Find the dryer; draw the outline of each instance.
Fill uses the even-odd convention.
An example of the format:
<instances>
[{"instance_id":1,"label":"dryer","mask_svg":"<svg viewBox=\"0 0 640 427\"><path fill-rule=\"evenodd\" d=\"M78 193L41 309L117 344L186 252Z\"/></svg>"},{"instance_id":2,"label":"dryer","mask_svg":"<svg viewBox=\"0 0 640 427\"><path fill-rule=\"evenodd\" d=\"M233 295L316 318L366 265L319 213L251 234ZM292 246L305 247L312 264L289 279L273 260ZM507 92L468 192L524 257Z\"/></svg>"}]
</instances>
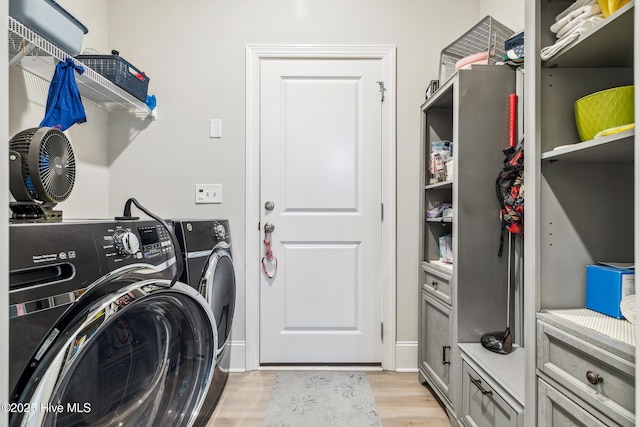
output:
<instances>
[{"instance_id":1,"label":"dryer","mask_svg":"<svg viewBox=\"0 0 640 427\"><path fill-rule=\"evenodd\" d=\"M210 305L217 325L218 347L216 353L216 367L212 386L214 389L211 394L210 410L213 411L221 395L227 380L230 362L230 338L236 298L236 283L231 250L231 234L228 220L172 220L185 265L181 280L203 295Z\"/></svg>"},{"instance_id":2,"label":"dryer","mask_svg":"<svg viewBox=\"0 0 640 427\"><path fill-rule=\"evenodd\" d=\"M189 426L206 421L206 402L210 400L217 352L217 327L209 304L201 294L188 285L172 281L176 273L177 252L168 231L157 221L97 221L91 222L10 225L10 374L11 402L10 425L58 426L101 425L156 425Z\"/></svg>"}]
</instances>

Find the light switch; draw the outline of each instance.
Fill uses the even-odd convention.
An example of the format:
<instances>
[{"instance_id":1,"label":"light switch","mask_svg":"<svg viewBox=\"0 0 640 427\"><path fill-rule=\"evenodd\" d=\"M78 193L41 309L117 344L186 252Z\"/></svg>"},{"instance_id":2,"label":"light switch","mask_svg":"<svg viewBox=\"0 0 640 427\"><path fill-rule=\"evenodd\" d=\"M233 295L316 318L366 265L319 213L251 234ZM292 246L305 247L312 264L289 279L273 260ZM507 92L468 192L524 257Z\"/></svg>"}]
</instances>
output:
<instances>
[{"instance_id":1,"label":"light switch","mask_svg":"<svg viewBox=\"0 0 640 427\"><path fill-rule=\"evenodd\" d=\"M210 138L221 138L222 136L222 124L220 119L210 119Z\"/></svg>"},{"instance_id":2,"label":"light switch","mask_svg":"<svg viewBox=\"0 0 640 427\"><path fill-rule=\"evenodd\" d=\"M195 204L222 204L222 193L221 184L196 184L195 189Z\"/></svg>"}]
</instances>

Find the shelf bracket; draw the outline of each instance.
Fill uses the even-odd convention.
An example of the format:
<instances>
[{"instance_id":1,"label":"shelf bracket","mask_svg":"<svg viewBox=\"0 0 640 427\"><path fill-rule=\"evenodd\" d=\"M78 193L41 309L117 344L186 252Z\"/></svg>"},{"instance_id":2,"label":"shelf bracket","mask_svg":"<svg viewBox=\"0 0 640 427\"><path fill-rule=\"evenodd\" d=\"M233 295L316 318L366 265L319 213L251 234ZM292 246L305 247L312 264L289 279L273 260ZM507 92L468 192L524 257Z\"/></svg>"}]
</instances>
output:
<instances>
[{"instance_id":1,"label":"shelf bracket","mask_svg":"<svg viewBox=\"0 0 640 427\"><path fill-rule=\"evenodd\" d=\"M30 42L28 42L28 43L24 48L19 50L17 54L9 61L9 68L10 68L15 65L19 62L26 56L30 54L36 47L36 45Z\"/></svg>"}]
</instances>

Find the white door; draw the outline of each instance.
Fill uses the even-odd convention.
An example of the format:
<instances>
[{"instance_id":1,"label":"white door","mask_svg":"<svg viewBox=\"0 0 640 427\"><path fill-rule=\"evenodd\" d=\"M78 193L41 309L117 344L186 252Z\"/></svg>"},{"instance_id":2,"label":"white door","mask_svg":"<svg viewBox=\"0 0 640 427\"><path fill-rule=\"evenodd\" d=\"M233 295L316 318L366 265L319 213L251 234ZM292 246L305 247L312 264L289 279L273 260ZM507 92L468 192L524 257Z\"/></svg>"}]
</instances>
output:
<instances>
[{"instance_id":1,"label":"white door","mask_svg":"<svg viewBox=\"0 0 640 427\"><path fill-rule=\"evenodd\" d=\"M270 59L262 61L260 85L261 205L262 238L265 223L270 222L276 227L271 236L273 252L278 261L277 270L271 279L262 273L260 288L260 363L380 363L382 359L381 323L382 270L381 165L381 100L378 82L382 75L382 61L363 59ZM264 207L267 201L274 202L272 211ZM267 262L268 272L275 264Z\"/></svg>"}]
</instances>

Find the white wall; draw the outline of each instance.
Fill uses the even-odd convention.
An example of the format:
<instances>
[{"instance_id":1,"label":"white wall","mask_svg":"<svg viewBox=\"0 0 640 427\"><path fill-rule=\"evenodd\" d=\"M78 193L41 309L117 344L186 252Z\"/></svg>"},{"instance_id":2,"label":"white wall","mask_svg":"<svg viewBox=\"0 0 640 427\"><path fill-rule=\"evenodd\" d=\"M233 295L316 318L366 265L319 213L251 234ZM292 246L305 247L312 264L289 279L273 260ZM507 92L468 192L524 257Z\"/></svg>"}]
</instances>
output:
<instances>
[{"instance_id":1,"label":"white wall","mask_svg":"<svg viewBox=\"0 0 640 427\"><path fill-rule=\"evenodd\" d=\"M524 4L525 0L479 0L480 6L480 18L490 15L498 21L510 28L515 32L520 31L524 29Z\"/></svg>"},{"instance_id":2,"label":"white wall","mask_svg":"<svg viewBox=\"0 0 640 427\"><path fill-rule=\"evenodd\" d=\"M406 354L398 359L399 367L415 368L417 349L418 220L420 117L419 110L428 81L437 78L440 50L489 13L515 31L523 26L524 0L452 0L445 2L434 0L328 0L321 2L306 0L235 0L191 0L180 2L164 0L91 0L65 0L59 2L90 29L83 45L105 53L115 48L126 59L146 72L150 78L149 93L157 95L159 120L151 121L116 112L108 114L85 102L90 122L72 127L68 132L78 159L78 176L72 196L61 205L66 218L106 217L121 214L123 202L133 195L149 209L167 217L230 219L239 289L233 341L244 341L244 286L245 268L257 268L256 259L247 267L244 258L245 226L245 199L245 44L394 44L397 48L397 299L398 303L397 338ZM38 123L43 116L47 90L12 69L10 97L11 101L10 134ZM194 201L194 183L220 183L223 187L223 205L196 205ZM223 139L208 139L209 118L223 119Z\"/></svg>"},{"instance_id":3,"label":"white wall","mask_svg":"<svg viewBox=\"0 0 640 427\"><path fill-rule=\"evenodd\" d=\"M427 83L437 77L440 50L487 14L512 9L515 22L500 21L514 29L523 25L523 0L473 2L458 0L444 2L433 0L366 0L313 2L305 0L242 1L194 0L187 2L110 0L109 5L109 42L121 55L147 72L150 79L150 92L158 98L159 118L140 133L134 121L110 119L111 139L109 149L110 215L118 214L127 197L135 196L149 208L165 216L197 218L225 217L230 219L238 275L239 291L233 341L244 341L244 268L257 268L258 259L245 266L243 241L245 226L245 144L245 45L254 43L269 44L393 44L397 46L397 174L398 300L397 341L414 343L417 339L418 226L419 164L419 109ZM223 187L223 205L193 205L194 183L221 183ZM207 137L209 118L223 119L223 139L213 140Z\"/></svg>"},{"instance_id":4,"label":"white wall","mask_svg":"<svg viewBox=\"0 0 640 427\"><path fill-rule=\"evenodd\" d=\"M77 173L74 188L69 198L56 207L62 210L65 219L84 218L104 218L108 213L108 166L107 162L108 132L108 113L83 98L83 103L87 116L87 123L73 126L65 132L73 147L77 163ZM49 82L26 72L14 65L9 71L9 104L10 108L8 128L9 138L22 130L33 127L37 127L44 116ZM107 46L107 0L93 0L89 2L78 0L66 0L57 2L90 29L84 39L83 46L95 46L102 48Z\"/></svg>"}]
</instances>

